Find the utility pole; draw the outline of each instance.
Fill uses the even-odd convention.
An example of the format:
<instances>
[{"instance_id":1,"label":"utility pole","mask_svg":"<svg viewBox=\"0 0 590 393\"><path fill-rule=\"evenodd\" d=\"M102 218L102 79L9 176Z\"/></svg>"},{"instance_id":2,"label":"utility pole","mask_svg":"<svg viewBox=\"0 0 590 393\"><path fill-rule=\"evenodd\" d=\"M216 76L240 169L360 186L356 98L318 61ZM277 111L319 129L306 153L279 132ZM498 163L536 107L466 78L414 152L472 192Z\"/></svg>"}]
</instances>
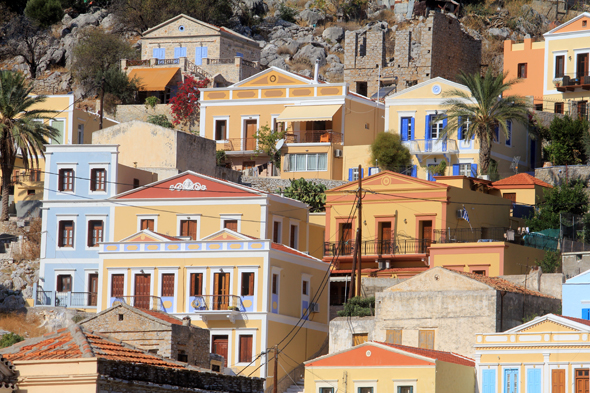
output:
<instances>
[{"instance_id":1,"label":"utility pole","mask_svg":"<svg viewBox=\"0 0 590 393\"><path fill-rule=\"evenodd\" d=\"M101 90L100 109L100 118L99 129L103 129L104 106L105 83L105 79L103 76L101 83ZM79 143L81 143L80 140Z\"/></svg>"},{"instance_id":2,"label":"utility pole","mask_svg":"<svg viewBox=\"0 0 590 393\"><path fill-rule=\"evenodd\" d=\"M274 349L275 355L274 369L273 386L273 393L278 393L278 345L275 345Z\"/></svg>"},{"instance_id":3,"label":"utility pole","mask_svg":"<svg viewBox=\"0 0 590 393\"><path fill-rule=\"evenodd\" d=\"M357 262L357 296L361 297L361 279L362 251L361 247L362 239L362 224L363 226L362 217L362 176L363 174L362 169L362 165L359 165L358 170L358 234L357 249L358 253Z\"/></svg>"},{"instance_id":4,"label":"utility pole","mask_svg":"<svg viewBox=\"0 0 590 393\"><path fill-rule=\"evenodd\" d=\"M352 253L353 255L351 271L351 279L349 285L348 299L354 297L356 292L355 287L355 275L357 263L357 250L359 246L359 241L358 230L357 228L356 234L354 238L355 240Z\"/></svg>"}]
</instances>

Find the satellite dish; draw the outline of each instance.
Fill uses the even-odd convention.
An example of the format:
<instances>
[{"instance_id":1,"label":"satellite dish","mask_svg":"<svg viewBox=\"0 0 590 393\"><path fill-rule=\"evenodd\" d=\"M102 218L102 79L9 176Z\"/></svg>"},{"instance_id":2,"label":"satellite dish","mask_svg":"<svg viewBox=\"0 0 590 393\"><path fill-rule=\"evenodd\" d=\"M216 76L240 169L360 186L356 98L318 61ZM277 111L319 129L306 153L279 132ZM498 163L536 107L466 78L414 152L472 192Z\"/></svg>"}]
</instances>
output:
<instances>
[{"instance_id":1,"label":"satellite dish","mask_svg":"<svg viewBox=\"0 0 590 393\"><path fill-rule=\"evenodd\" d=\"M276 146L276 150L278 151L284 146L285 140L286 139L282 139L278 141L277 140Z\"/></svg>"}]
</instances>

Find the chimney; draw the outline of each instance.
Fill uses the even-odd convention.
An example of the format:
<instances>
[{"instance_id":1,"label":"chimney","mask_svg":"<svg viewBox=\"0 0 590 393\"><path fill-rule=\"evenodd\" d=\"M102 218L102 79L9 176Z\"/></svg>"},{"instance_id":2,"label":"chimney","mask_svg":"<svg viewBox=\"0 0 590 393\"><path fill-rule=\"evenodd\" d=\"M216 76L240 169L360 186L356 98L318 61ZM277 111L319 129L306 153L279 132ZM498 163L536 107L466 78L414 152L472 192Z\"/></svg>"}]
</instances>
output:
<instances>
[{"instance_id":1,"label":"chimney","mask_svg":"<svg viewBox=\"0 0 590 393\"><path fill-rule=\"evenodd\" d=\"M316 59L315 63L314 76L314 84L316 84L318 83L319 71L319 59Z\"/></svg>"},{"instance_id":2,"label":"chimney","mask_svg":"<svg viewBox=\"0 0 590 393\"><path fill-rule=\"evenodd\" d=\"M187 316L182 319L183 325L184 326L191 326L191 318L188 316Z\"/></svg>"}]
</instances>

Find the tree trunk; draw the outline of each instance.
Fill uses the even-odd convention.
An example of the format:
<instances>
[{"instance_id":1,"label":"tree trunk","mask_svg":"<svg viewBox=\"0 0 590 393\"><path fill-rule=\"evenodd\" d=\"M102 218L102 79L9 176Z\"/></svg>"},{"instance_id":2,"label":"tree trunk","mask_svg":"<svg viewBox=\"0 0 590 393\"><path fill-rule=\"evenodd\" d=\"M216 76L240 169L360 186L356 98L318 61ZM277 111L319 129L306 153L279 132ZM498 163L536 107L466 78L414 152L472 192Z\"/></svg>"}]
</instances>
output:
<instances>
[{"instance_id":1,"label":"tree trunk","mask_svg":"<svg viewBox=\"0 0 590 393\"><path fill-rule=\"evenodd\" d=\"M8 168L2 166L1 170L2 174L2 212L0 218L2 222L8 221L9 217L8 208L9 210L9 195L10 179L12 171L8 171Z\"/></svg>"},{"instance_id":2,"label":"tree trunk","mask_svg":"<svg viewBox=\"0 0 590 393\"><path fill-rule=\"evenodd\" d=\"M487 135L480 135L480 148L479 152L480 170L480 174L487 175L491 156L491 152L492 146L488 141Z\"/></svg>"}]
</instances>

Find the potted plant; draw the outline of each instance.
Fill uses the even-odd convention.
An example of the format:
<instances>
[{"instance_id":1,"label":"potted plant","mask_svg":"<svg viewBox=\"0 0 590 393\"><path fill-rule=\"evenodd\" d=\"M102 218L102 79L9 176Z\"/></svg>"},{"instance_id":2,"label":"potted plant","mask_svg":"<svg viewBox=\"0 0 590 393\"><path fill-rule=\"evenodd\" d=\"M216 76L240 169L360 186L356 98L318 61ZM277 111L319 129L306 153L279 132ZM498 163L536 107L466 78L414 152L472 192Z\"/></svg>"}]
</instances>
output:
<instances>
[{"instance_id":1,"label":"potted plant","mask_svg":"<svg viewBox=\"0 0 590 393\"><path fill-rule=\"evenodd\" d=\"M562 78L555 78L554 80L553 78L553 82L555 86L556 87L560 87L562 82Z\"/></svg>"}]
</instances>

